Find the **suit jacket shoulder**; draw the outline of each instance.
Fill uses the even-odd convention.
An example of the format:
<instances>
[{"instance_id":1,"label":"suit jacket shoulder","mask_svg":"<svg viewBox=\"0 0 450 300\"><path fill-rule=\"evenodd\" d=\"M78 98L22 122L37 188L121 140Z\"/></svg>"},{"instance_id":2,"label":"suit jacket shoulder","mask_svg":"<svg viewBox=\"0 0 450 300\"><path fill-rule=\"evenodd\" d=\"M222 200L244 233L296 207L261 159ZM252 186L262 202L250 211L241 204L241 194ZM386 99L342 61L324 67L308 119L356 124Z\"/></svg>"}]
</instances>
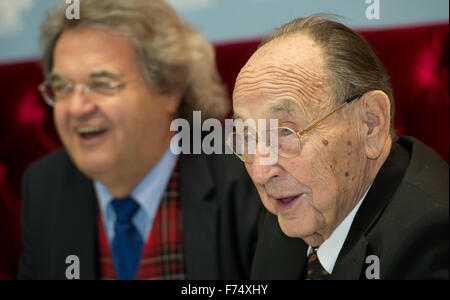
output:
<instances>
[{"instance_id":1,"label":"suit jacket shoulder","mask_svg":"<svg viewBox=\"0 0 450 300\"><path fill-rule=\"evenodd\" d=\"M97 204L92 182L76 169L65 150L61 149L54 152L34 163L27 169L22 182L22 228L23 252L20 260L18 278L23 279L66 279L65 273L66 267L66 257L73 255L77 255L82 265L81 274L84 279L94 279L96 275L96 262L95 258L96 244L96 212Z\"/></svg>"},{"instance_id":2,"label":"suit jacket shoulder","mask_svg":"<svg viewBox=\"0 0 450 300\"><path fill-rule=\"evenodd\" d=\"M379 255L380 263L380 273L382 279L448 279L449 273L448 262L449 244L449 205L448 166L436 152L416 139L406 137L400 138L399 143L408 153L410 158L408 167L391 200L382 213L378 221L366 235L372 252Z\"/></svg>"},{"instance_id":3,"label":"suit jacket shoulder","mask_svg":"<svg viewBox=\"0 0 450 300\"><path fill-rule=\"evenodd\" d=\"M258 194L243 165L234 155L187 155L180 157L180 186L181 204L183 215L183 225L185 232L185 251L188 275L189 279L250 279L250 269L258 236L258 228L257 223L263 210Z\"/></svg>"}]
</instances>

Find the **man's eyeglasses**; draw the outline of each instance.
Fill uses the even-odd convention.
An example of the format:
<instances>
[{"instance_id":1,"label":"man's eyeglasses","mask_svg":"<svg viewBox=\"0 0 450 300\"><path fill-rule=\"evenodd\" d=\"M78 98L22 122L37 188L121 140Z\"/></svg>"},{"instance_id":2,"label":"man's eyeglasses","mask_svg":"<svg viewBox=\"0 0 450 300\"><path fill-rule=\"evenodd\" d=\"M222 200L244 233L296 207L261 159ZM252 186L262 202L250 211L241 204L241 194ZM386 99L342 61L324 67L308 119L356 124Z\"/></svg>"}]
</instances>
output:
<instances>
[{"instance_id":1,"label":"man's eyeglasses","mask_svg":"<svg viewBox=\"0 0 450 300\"><path fill-rule=\"evenodd\" d=\"M54 107L57 102L70 98L76 88L77 85L80 85L82 90L85 95L92 93L101 96L114 96L126 83L110 78L93 78L85 83L76 83L66 78L59 76L51 76L41 84L40 84L38 88L42 95L45 101L49 106Z\"/></svg>"},{"instance_id":2,"label":"man's eyeglasses","mask_svg":"<svg viewBox=\"0 0 450 300\"><path fill-rule=\"evenodd\" d=\"M331 115L343 107L356 99L360 98L363 95L355 95L348 99L342 104L321 118L313 122L302 130L296 131L288 127L278 127L267 130L264 137L266 144L269 148L275 144L277 145L278 155L285 158L292 158L297 156L300 154L302 145L301 140L301 136L307 133ZM252 164L255 156L255 151L250 151L259 141L255 134L251 133L249 130L243 133L239 132L234 132L229 135L226 141L227 145L233 150L234 154L240 158L244 163ZM276 136L278 140L276 144L272 142Z\"/></svg>"}]
</instances>

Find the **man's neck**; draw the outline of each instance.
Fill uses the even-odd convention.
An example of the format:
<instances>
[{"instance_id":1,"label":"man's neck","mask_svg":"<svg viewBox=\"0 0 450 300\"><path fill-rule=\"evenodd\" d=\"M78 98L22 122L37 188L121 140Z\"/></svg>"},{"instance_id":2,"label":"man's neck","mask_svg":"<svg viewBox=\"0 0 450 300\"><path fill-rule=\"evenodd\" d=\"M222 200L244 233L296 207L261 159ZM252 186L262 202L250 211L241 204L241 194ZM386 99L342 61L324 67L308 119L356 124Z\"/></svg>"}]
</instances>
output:
<instances>
[{"instance_id":1,"label":"man's neck","mask_svg":"<svg viewBox=\"0 0 450 300\"><path fill-rule=\"evenodd\" d=\"M95 179L105 185L112 196L119 199L129 196L135 188L154 167L163 156L169 146L167 146L162 148L159 155L154 155L151 157L147 157L148 153L141 158L136 158L119 168L118 167L116 172L112 172L96 178Z\"/></svg>"},{"instance_id":2,"label":"man's neck","mask_svg":"<svg viewBox=\"0 0 450 300\"><path fill-rule=\"evenodd\" d=\"M106 176L96 179L105 185L111 195L115 198L121 199L126 197L130 195L134 189L145 176L155 165L158 161L154 161L150 162L147 162L133 168L128 168L114 174L109 174Z\"/></svg>"}]
</instances>

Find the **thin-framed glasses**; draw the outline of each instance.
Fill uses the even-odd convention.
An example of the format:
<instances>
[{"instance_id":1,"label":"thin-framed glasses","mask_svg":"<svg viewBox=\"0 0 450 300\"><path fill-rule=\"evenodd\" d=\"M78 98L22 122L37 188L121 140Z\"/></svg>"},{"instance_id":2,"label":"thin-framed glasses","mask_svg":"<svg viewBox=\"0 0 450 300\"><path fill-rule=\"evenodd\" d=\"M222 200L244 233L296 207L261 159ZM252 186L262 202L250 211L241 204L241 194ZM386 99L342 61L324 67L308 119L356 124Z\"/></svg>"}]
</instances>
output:
<instances>
[{"instance_id":1,"label":"thin-framed glasses","mask_svg":"<svg viewBox=\"0 0 450 300\"><path fill-rule=\"evenodd\" d=\"M90 78L86 83L76 83L64 77L57 75L50 75L44 82L39 85L38 89L42 95L45 101L49 106L54 107L57 102L70 98L78 85L80 85L83 93L86 95L92 93L99 96L114 96L125 84L125 82L107 77Z\"/></svg>"},{"instance_id":2,"label":"thin-framed glasses","mask_svg":"<svg viewBox=\"0 0 450 300\"><path fill-rule=\"evenodd\" d=\"M266 131L263 137L266 145L272 151L276 150L278 155L285 158L292 158L297 156L300 154L302 145L301 142L301 137L326 119L331 115L353 101L360 98L363 95L355 95L344 101L344 103L340 105L324 116L313 122L303 129L296 131L288 127L278 127L272 128ZM229 135L226 141L227 145L232 149L234 154L240 158L245 163L252 164L254 159L256 146L260 141L260 139L257 134L248 130L243 132L234 132ZM273 149L274 145L278 149ZM277 141L273 139L277 137Z\"/></svg>"}]
</instances>

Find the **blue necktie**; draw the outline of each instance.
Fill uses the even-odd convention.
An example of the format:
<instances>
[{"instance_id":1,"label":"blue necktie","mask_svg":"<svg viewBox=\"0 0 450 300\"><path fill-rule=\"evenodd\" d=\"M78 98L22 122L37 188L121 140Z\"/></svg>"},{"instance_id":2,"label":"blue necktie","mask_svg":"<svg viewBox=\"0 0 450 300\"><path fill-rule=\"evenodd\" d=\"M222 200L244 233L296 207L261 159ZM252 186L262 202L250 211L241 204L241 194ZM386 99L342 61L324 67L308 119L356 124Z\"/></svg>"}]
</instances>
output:
<instances>
[{"instance_id":1,"label":"blue necktie","mask_svg":"<svg viewBox=\"0 0 450 300\"><path fill-rule=\"evenodd\" d=\"M116 221L114 229L115 231L114 238L112 244L112 256L116 275L119 280L131 280L135 279L135 276L142 253L143 241L141 236L132 222L133 217L139 209L139 205L135 200L130 197L123 199L116 199L112 201L112 205L116 213Z\"/></svg>"}]
</instances>

